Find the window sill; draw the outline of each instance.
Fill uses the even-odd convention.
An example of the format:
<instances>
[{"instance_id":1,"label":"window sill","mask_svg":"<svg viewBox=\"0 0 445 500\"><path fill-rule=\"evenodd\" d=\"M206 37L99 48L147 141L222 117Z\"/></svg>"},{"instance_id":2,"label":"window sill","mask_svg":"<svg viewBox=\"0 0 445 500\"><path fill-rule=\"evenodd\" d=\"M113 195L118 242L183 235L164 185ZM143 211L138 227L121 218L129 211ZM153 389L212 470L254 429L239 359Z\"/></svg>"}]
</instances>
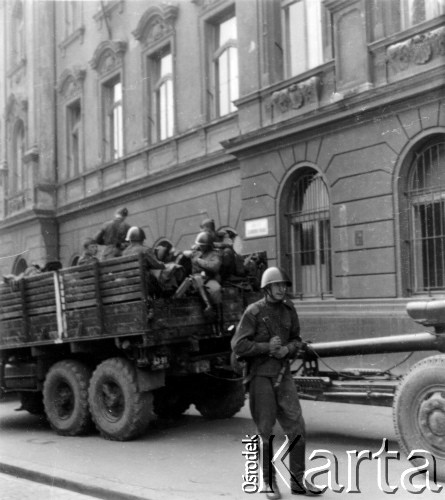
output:
<instances>
[{"instance_id":1,"label":"window sill","mask_svg":"<svg viewBox=\"0 0 445 500\"><path fill-rule=\"evenodd\" d=\"M394 44L405 41L406 39L411 38L424 32L429 31L436 28L442 27L445 23L445 15L424 22L416 25L407 29L388 36L375 41L369 44L369 48L371 52L375 52Z\"/></svg>"}]
</instances>

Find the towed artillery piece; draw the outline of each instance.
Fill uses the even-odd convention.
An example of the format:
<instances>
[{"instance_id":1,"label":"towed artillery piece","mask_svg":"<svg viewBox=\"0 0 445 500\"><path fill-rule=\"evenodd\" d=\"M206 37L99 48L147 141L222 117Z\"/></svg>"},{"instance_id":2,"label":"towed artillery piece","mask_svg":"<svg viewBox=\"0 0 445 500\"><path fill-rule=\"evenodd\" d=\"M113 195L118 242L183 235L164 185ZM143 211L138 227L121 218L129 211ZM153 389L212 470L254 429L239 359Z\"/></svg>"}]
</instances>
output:
<instances>
[{"instance_id":1,"label":"towed artillery piece","mask_svg":"<svg viewBox=\"0 0 445 500\"><path fill-rule=\"evenodd\" d=\"M341 402L381 406L392 406L395 430L401 449L407 456L414 450L425 450L433 456L439 465L438 469L440 478L445 480L445 475L442 471L445 464L445 300L412 301L407 304L407 312L412 319L426 327L431 327L433 331L364 339L309 343L294 365L293 376L300 398L309 400ZM324 359L336 357L411 352L436 351L442 353L424 358L418 362L403 376L394 374L389 370L345 367L339 370L333 369ZM414 458L412 462L422 465L418 458Z\"/></svg>"}]
</instances>

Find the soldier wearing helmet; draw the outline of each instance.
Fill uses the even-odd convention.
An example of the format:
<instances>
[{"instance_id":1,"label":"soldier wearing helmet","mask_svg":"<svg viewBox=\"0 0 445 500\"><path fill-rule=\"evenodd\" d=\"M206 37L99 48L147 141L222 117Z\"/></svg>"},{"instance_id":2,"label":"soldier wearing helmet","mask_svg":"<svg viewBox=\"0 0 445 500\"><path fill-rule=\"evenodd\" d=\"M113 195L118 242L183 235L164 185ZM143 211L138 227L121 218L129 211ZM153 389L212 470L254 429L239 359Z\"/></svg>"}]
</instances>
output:
<instances>
[{"instance_id":1,"label":"soldier wearing helmet","mask_svg":"<svg viewBox=\"0 0 445 500\"><path fill-rule=\"evenodd\" d=\"M105 249L102 255L102 259L105 260L111 258L120 256L125 248L125 241L126 235L130 227L126 220L129 211L124 207L115 211L114 219L109 221L104 224L99 232L95 237L95 242L99 245L105 245Z\"/></svg>"},{"instance_id":2,"label":"soldier wearing helmet","mask_svg":"<svg viewBox=\"0 0 445 500\"><path fill-rule=\"evenodd\" d=\"M85 238L83 245L83 252L78 261L77 260L77 265L91 264L98 261L97 255L98 251L98 247L96 241L92 238Z\"/></svg>"},{"instance_id":3,"label":"soldier wearing helmet","mask_svg":"<svg viewBox=\"0 0 445 500\"><path fill-rule=\"evenodd\" d=\"M145 277L147 284L149 296L152 298L160 295L162 291L156 275L157 270L161 270L165 269L165 265L157 259L153 249L144 245L144 242L146 238L143 229L137 226L133 226L127 231L126 240L129 244L123 252L122 256L135 255L143 255L144 268L145 272Z\"/></svg>"},{"instance_id":4,"label":"soldier wearing helmet","mask_svg":"<svg viewBox=\"0 0 445 500\"><path fill-rule=\"evenodd\" d=\"M193 284L198 291L205 304L204 315L213 316L216 312L220 323L222 320L222 299L220 279L221 258L218 251L213 247L214 239L212 234L203 230L197 236L192 251L183 251L184 256L191 259L192 272L188 283ZM180 297L187 290L186 286L179 289L175 296Z\"/></svg>"},{"instance_id":5,"label":"soldier wearing helmet","mask_svg":"<svg viewBox=\"0 0 445 500\"><path fill-rule=\"evenodd\" d=\"M315 486L303 481L305 469L305 426L297 393L290 371L290 361L304 345L301 339L298 315L293 304L287 297L287 288L291 283L285 272L277 267L271 267L264 271L261 281L261 288L264 293L264 298L247 307L243 315L231 342L233 352L239 358L246 360L249 370L245 383L249 383L249 399L251 414L262 440L262 471L264 484L267 488L267 499L281 499L275 476L275 470L271 461L273 454L270 439L277 419L291 443L295 443L289 453L289 465L291 490L293 494L317 495L323 492Z\"/></svg>"}]
</instances>

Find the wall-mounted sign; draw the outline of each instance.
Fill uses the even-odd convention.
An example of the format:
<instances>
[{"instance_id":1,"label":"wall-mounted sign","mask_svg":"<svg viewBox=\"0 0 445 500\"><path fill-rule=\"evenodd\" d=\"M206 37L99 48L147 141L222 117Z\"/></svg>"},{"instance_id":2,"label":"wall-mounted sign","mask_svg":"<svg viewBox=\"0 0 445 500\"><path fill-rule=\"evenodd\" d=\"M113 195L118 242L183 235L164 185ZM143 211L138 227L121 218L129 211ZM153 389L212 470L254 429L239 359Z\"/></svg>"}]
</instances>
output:
<instances>
[{"instance_id":1,"label":"wall-mounted sign","mask_svg":"<svg viewBox=\"0 0 445 500\"><path fill-rule=\"evenodd\" d=\"M262 219L257 219L245 221L245 238L252 238L262 236L267 236L269 233L268 222L268 218L260 218Z\"/></svg>"}]
</instances>

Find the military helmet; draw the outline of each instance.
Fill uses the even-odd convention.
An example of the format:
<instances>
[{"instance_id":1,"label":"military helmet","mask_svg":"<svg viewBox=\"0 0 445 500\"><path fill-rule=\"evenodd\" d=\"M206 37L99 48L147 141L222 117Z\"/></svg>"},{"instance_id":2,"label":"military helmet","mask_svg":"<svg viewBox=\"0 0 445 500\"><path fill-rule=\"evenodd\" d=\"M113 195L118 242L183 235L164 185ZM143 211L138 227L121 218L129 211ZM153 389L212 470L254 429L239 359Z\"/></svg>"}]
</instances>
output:
<instances>
[{"instance_id":1,"label":"military helmet","mask_svg":"<svg viewBox=\"0 0 445 500\"><path fill-rule=\"evenodd\" d=\"M141 242L145 240L146 238L144 231L140 227L136 226L132 226L128 231L125 239L130 242L137 241Z\"/></svg>"},{"instance_id":2,"label":"military helmet","mask_svg":"<svg viewBox=\"0 0 445 500\"><path fill-rule=\"evenodd\" d=\"M284 282L286 285L291 286L291 281L285 271L279 268L275 267L270 267L265 270L262 276L261 281L261 289L263 289L267 286L273 283L280 283Z\"/></svg>"},{"instance_id":3,"label":"military helmet","mask_svg":"<svg viewBox=\"0 0 445 500\"><path fill-rule=\"evenodd\" d=\"M203 231L198 234L195 241L195 245L212 246L214 242L214 238L213 237L210 233Z\"/></svg>"}]
</instances>

